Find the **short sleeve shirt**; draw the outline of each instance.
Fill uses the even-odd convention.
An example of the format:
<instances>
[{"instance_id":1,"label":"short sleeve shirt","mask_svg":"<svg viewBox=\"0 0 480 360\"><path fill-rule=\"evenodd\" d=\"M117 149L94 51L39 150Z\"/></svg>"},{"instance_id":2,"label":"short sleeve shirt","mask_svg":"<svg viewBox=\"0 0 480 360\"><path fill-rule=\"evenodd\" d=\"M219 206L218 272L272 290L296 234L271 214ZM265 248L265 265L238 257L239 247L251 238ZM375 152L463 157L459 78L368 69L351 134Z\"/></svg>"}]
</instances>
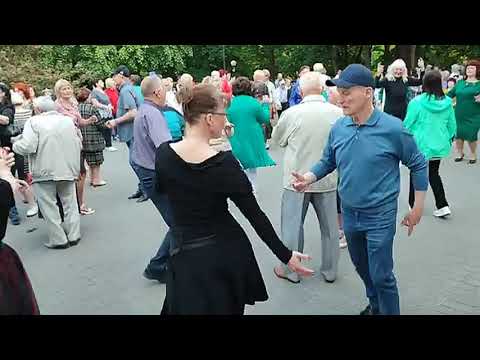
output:
<instances>
[{"instance_id":1,"label":"short sleeve shirt","mask_svg":"<svg viewBox=\"0 0 480 360\"><path fill-rule=\"evenodd\" d=\"M137 101L135 91L131 83L127 82L120 89L118 104L117 115L116 113L117 118L121 117L129 111L133 109L137 109ZM117 130L120 141L125 142L130 141L133 137L133 121L129 121L118 125Z\"/></svg>"}]
</instances>

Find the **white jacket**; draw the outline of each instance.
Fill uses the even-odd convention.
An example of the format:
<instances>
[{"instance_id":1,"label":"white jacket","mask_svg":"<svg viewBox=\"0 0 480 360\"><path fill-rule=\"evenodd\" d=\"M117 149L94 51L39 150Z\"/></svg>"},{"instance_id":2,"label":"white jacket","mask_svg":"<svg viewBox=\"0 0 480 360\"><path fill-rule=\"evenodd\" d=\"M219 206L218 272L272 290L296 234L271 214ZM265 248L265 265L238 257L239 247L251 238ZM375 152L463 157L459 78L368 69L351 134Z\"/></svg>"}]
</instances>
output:
<instances>
[{"instance_id":1,"label":"white jacket","mask_svg":"<svg viewBox=\"0 0 480 360\"><path fill-rule=\"evenodd\" d=\"M322 95L311 95L305 97L301 103L284 111L280 117L278 125L273 129L272 140L277 143L282 147L286 147L284 158L284 164L283 168L284 174L283 180L285 189L294 190L291 184L293 180L292 172L297 172L303 174L309 171L322 157L324 148L327 144L330 131L332 126L339 118L343 116L343 111L338 107L326 102ZM337 186L337 172L335 171L319 181L311 185L305 192L327 192L336 190Z\"/></svg>"},{"instance_id":2,"label":"white jacket","mask_svg":"<svg viewBox=\"0 0 480 360\"><path fill-rule=\"evenodd\" d=\"M54 111L31 117L26 123L21 138L13 143L13 151L21 155L29 157L29 164L33 179L33 182L52 181L72 181L78 178L80 171L80 164L81 140L77 134L77 130L71 118Z\"/></svg>"}]
</instances>

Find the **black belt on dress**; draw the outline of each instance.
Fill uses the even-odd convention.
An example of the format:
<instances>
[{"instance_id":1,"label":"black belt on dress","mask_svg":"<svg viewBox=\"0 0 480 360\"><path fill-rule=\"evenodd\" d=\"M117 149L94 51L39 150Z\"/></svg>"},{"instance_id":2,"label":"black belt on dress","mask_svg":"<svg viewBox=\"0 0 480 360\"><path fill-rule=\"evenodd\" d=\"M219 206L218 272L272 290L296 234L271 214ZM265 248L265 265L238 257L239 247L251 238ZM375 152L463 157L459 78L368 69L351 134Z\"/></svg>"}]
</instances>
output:
<instances>
[{"instance_id":1,"label":"black belt on dress","mask_svg":"<svg viewBox=\"0 0 480 360\"><path fill-rule=\"evenodd\" d=\"M196 238L185 241L183 237L181 232L173 231L172 242L170 248L170 256L176 255L182 251L186 251L195 249L210 245L217 243L216 235L215 234L203 237Z\"/></svg>"}]
</instances>

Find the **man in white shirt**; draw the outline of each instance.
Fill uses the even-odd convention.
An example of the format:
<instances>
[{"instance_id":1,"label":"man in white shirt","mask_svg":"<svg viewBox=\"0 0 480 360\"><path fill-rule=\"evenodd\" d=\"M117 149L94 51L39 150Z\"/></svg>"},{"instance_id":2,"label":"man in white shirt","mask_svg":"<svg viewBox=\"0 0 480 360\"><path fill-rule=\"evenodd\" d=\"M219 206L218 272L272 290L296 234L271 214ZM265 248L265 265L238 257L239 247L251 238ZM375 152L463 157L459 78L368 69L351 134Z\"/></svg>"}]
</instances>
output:
<instances>
[{"instance_id":1,"label":"man in white shirt","mask_svg":"<svg viewBox=\"0 0 480 360\"><path fill-rule=\"evenodd\" d=\"M339 253L336 193L337 183L337 172L332 173L302 193L295 191L292 185L292 172L303 173L309 170L312 162L320 156L328 140L331 127L343 114L342 109L325 101L322 95L328 77L317 72L308 72L300 78L300 88L303 99L301 103L284 111L277 125L273 131L271 140L286 148L284 158L284 191L282 199L281 224L281 237L286 246L292 249L303 251L304 245L304 236L303 223L310 203L312 203L318 219L321 232L322 248L322 262L320 271L327 283L336 281ZM276 276L294 283L300 282L298 275L292 272L282 264L274 268Z\"/></svg>"}]
</instances>

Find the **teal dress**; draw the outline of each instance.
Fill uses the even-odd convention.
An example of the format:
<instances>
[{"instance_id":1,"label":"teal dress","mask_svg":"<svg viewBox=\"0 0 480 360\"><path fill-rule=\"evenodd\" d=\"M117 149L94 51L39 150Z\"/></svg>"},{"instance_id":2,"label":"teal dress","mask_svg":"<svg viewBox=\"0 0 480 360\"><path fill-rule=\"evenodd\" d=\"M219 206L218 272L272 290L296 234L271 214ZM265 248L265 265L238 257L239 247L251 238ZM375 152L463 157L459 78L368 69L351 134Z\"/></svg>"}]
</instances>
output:
<instances>
[{"instance_id":1,"label":"teal dress","mask_svg":"<svg viewBox=\"0 0 480 360\"><path fill-rule=\"evenodd\" d=\"M475 101L474 96L480 95L480 80L475 83L471 83L461 80L455 86L447 95L452 98L456 98L455 115L457 123L457 133L456 138L470 142L474 142L478 140L478 133L480 129L480 104Z\"/></svg>"},{"instance_id":2,"label":"teal dress","mask_svg":"<svg viewBox=\"0 0 480 360\"><path fill-rule=\"evenodd\" d=\"M245 170L277 165L265 149L264 131L261 124L268 124L270 120L270 113L269 104L262 104L253 97L244 95L234 97L227 111L227 118L234 126L234 134L230 139L233 154L238 159Z\"/></svg>"}]
</instances>

